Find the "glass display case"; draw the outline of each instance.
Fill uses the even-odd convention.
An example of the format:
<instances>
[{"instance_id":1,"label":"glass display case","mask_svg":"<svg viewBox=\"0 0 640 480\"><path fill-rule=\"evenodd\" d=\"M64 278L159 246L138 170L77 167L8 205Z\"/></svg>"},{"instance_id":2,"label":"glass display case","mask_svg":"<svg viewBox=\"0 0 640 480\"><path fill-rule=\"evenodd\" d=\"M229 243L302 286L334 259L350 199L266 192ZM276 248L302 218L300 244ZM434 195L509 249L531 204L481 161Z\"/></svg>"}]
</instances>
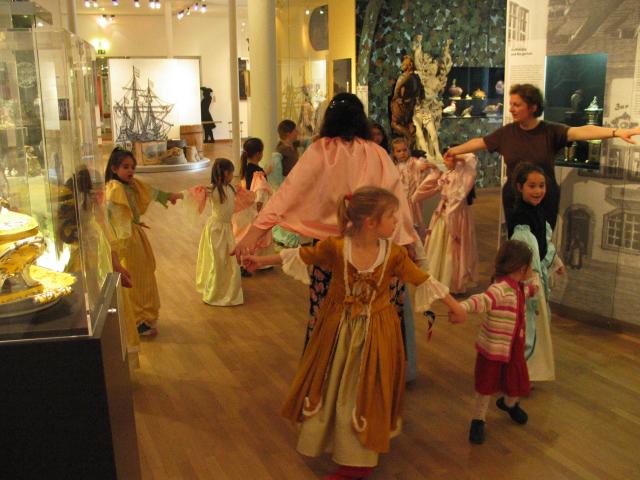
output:
<instances>
[{"instance_id":1,"label":"glass display case","mask_svg":"<svg viewBox=\"0 0 640 480\"><path fill-rule=\"evenodd\" d=\"M45 27L29 29L3 29L0 35L0 194L2 205L0 216L0 341L73 335L92 335L98 313L99 297L106 276L112 267L101 203L103 182L102 164L97 138L97 125L95 56L89 44L65 31Z\"/></svg>"},{"instance_id":2,"label":"glass display case","mask_svg":"<svg viewBox=\"0 0 640 480\"><path fill-rule=\"evenodd\" d=\"M321 114L326 107L329 90L329 71L340 70L342 64L333 65L328 47L329 35L329 6L326 1L310 0L283 0L276 5L276 47L278 67L277 74L281 100L277 120L290 119L298 123L302 138L309 138L318 131Z\"/></svg>"},{"instance_id":3,"label":"glass display case","mask_svg":"<svg viewBox=\"0 0 640 480\"><path fill-rule=\"evenodd\" d=\"M502 102L504 91L504 67L478 67L456 66L451 69L448 76L444 94L443 118L466 118L479 117L502 118L503 108Z\"/></svg>"}]
</instances>

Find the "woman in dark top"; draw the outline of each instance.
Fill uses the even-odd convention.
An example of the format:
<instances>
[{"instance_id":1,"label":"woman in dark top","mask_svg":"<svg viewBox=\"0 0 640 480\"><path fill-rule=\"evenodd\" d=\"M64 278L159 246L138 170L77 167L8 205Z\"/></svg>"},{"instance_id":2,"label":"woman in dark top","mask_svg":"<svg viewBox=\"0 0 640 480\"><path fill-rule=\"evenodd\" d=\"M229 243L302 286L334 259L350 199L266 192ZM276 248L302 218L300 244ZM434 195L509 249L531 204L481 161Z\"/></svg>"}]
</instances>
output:
<instances>
[{"instance_id":1,"label":"woman in dark top","mask_svg":"<svg viewBox=\"0 0 640 480\"><path fill-rule=\"evenodd\" d=\"M499 153L503 156L507 171L507 181L503 187L502 198L505 217L509 225L516 197L512 185L512 175L516 166L522 162L530 162L542 168L548 177L547 192L542 205L549 223L554 229L559 208L560 190L555 178L554 159L557 152L573 141L580 141L604 139L618 137L629 143L635 143L630 137L640 134L640 129L617 129L590 125L571 127L561 124L543 121L539 118L543 112L543 93L536 87L530 84L516 84L510 88L510 112L514 121L502 127L487 136L474 138L461 145L449 149L445 155L452 156L484 150Z\"/></svg>"}]
</instances>

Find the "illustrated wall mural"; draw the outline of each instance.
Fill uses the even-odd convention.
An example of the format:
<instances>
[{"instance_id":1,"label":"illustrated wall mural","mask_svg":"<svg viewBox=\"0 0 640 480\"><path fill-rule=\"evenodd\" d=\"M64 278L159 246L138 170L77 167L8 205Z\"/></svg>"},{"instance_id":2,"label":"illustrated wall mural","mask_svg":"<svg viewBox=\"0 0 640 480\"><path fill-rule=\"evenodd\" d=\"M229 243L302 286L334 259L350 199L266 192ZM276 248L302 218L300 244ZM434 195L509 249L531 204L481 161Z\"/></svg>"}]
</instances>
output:
<instances>
[{"instance_id":1,"label":"illustrated wall mural","mask_svg":"<svg viewBox=\"0 0 640 480\"><path fill-rule=\"evenodd\" d=\"M115 139L121 143L128 141L153 141L180 137L179 126L184 125L196 125L201 123L200 113L200 68L198 59L168 59L133 58L129 59L108 59L109 82L111 97L112 126Z\"/></svg>"},{"instance_id":2,"label":"illustrated wall mural","mask_svg":"<svg viewBox=\"0 0 640 480\"><path fill-rule=\"evenodd\" d=\"M506 0L479 2L472 0L438 0L431 2L412 2L405 0L372 1L357 0L358 82L366 80L368 87L368 99L369 117L382 124L390 133L389 97L400 73L403 55L415 53L415 40L420 36L421 50L439 62L444 61L443 52L447 52L454 67L502 67L504 63L505 22ZM495 124L483 126L484 119L465 119L443 120L438 130L439 145L443 148L452 143L461 143L471 138L465 134L487 134L495 128ZM499 157L482 152L479 156L480 171L490 164L492 169L499 165ZM492 173L478 186L490 186L498 183L486 183L488 178L496 179ZM362 65L368 65L368 70Z\"/></svg>"},{"instance_id":3,"label":"illustrated wall mural","mask_svg":"<svg viewBox=\"0 0 640 480\"><path fill-rule=\"evenodd\" d=\"M639 324L637 313L640 308L640 297L636 293L640 268L640 147L617 139L602 142L599 168L594 170L562 167L555 170L561 184L561 201L556 237L559 252L568 268L566 276L553 291L551 299L556 304L576 310L587 316L610 318ZM640 124L640 39L637 34L638 18L637 0L612 1L592 0L577 0L570 5L562 0L549 0L547 43L547 55L582 55L598 53L607 55L602 125L611 128L632 128Z\"/></svg>"}]
</instances>

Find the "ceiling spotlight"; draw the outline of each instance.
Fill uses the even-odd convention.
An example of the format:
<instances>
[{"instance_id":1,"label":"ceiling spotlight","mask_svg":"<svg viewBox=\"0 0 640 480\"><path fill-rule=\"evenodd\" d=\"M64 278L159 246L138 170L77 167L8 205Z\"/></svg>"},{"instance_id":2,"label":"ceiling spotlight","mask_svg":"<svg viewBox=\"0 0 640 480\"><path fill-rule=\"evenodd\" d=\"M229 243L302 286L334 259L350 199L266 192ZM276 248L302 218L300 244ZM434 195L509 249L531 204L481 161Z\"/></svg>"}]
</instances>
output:
<instances>
[{"instance_id":1,"label":"ceiling spotlight","mask_svg":"<svg viewBox=\"0 0 640 480\"><path fill-rule=\"evenodd\" d=\"M140 1L138 0L134 0L134 7L136 8L140 8Z\"/></svg>"},{"instance_id":2,"label":"ceiling spotlight","mask_svg":"<svg viewBox=\"0 0 640 480\"><path fill-rule=\"evenodd\" d=\"M180 20L184 17L184 10L182 10L177 13L177 19Z\"/></svg>"},{"instance_id":3,"label":"ceiling spotlight","mask_svg":"<svg viewBox=\"0 0 640 480\"><path fill-rule=\"evenodd\" d=\"M305 10L305 15L310 15L310 10L308 9Z\"/></svg>"},{"instance_id":4,"label":"ceiling spotlight","mask_svg":"<svg viewBox=\"0 0 640 480\"><path fill-rule=\"evenodd\" d=\"M203 2L200 10L202 14L206 12L206 4L207 3Z\"/></svg>"},{"instance_id":5,"label":"ceiling spotlight","mask_svg":"<svg viewBox=\"0 0 640 480\"><path fill-rule=\"evenodd\" d=\"M199 4L200 3L196 2L193 7L194 9L194 11L199 11Z\"/></svg>"},{"instance_id":6,"label":"ceiling spotlight","mask_svg":"<svg viewBox=\"0 0 640 480\"><path fill-rule=\"evenodd\" d=\"M84 0L84 7L86 8L90 8L91 6L91 1L89 0Z\"/></svg>"},{"instance_id":7,"label":"ceiling spotlight","mask_svg":"<svg viewBox=\"0 0 640 480\"><path fill-rule=\"evenodd\" d=\"M116 8L119 4L119 0L112 0L113 7L114 6L116 6Z\"/></svg>"},{"instance_id":8,"label":"ceiling spotlight","mask_svg":"<svg viewBox=\"0 0 640 480\"><path fill-rule=\"evenodd\" d=\"M187 8L186 13L186 14L188 17L191 13L190 8Z\"/></svg>"},{"instance_id":9,"label":"ceiling spotlight","mask_svg":"<svg viewBox=\"0 0 640 480\"><path fill-rule=\"evenodd\" d=\"M155 8L158 9L162 8L161 7L161 4L159 0L156 0L155 4Z\"/></svg>"},{"instance_id":10,"label":"ceiling spotlight","mask_svg":"<svg viewBox=\"0 0 640 480\"><path fill-rule=\"evenodd\" d=\"M93 0L92 2L92 6L95 8L98 8L98 4L97 0Z\"/></svg>"}]
</instances>

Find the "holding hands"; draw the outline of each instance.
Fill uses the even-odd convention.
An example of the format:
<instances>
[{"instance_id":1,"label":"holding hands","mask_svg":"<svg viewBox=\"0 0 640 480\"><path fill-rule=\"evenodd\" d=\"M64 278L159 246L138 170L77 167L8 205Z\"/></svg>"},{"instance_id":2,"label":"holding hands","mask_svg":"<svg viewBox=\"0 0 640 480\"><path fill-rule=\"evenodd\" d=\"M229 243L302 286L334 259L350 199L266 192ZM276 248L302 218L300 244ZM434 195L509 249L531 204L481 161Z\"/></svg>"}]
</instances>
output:
<instances>
[{"instance_id":1,"label":"holding hands","mask_svg":"<svg viewBox=\"0 0 640 480\"><path fill-rule=\"evenodd\" d=\"M169 194L169 202L173 205L175 205L179 199L183 199L184 197L183 193L173 193L173 192Z\"/></svg>"}]
</instances>

